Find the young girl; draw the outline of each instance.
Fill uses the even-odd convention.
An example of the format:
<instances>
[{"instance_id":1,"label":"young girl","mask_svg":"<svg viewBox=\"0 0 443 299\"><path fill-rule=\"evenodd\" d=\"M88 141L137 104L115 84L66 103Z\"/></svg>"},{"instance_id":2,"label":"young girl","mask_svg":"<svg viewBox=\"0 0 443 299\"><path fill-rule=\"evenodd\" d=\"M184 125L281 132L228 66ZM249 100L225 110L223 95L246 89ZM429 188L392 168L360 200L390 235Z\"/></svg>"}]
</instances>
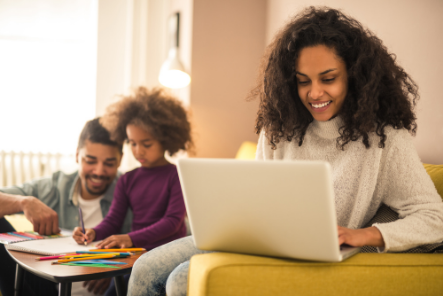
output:
<instances>
[{"instance_id":1,"label":"young girl","mask_svg":"<svg viewBox=\"0 0 443 299\"><path fill-rule=\"evenodd\" d=\"M180 150L190 150L193 146L190 124L186 112L178 100L173 98L160 89L149 90L140 86L134 95L125 97L120 101L109 106L101 121L104 127L110 131L112 139L120 143L126 140L130 144L133 155L141 163L141 167L135 169L121 176L118 181L115 189L113 201L108 214L98 226L86 229L86 234L82 233L81 228L75 228L73 238L81 245L85 240L89 243L95 240L102 240L96 247L105 248L117 247L121 248L134 247L141 247L148 250L182 237L186 236L186 226L184 220L186 212L176 166L168 162L165 158L165 152L172 156ZM124 219L128 209L132 209L133 217L131 232L127 234L119 234Z\"/></svg>"},{"instance_id":2,"label":"young girl","mask_svg":"<svg viewBox=\"0 0 443 299\"><path fill-rule=\"evenodd\" d=\"M264 58L258 86L253 91L252 95L261 99L255 128L259 136L256 159L287 160L298 159L327 161L331 164L334 184L339 243L357 246L372 246L383 252L399 252L425 244L441 242L443 238L443 203L420 161L408 132L415 133L416 125L413 109L418 98L417 87L407 73L401 68L379 39L355 20L333 9L311 7L295 17L278 35L270 46ZM191 236L172 242L143 255L133 269L128 295L157 295L162 293L160 286L166 286L167 295L186 295L187 275L190 256L204 252L195 248ZM387 205L398 213L398 220L388 223L368 224L382 205Z\"/></svg>"}]
</instances>

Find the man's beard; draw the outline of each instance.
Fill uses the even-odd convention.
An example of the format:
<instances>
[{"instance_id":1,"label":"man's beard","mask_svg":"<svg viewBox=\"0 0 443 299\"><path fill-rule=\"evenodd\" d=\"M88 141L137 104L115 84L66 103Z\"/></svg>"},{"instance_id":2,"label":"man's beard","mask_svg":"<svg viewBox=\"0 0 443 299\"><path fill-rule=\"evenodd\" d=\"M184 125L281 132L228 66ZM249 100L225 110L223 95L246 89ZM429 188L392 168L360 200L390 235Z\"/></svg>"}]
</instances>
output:
<instances>
[{"instance_id":1,"label":"man's beard","mask_svg":"<svg viewBox=\"0 0 443 299\"><path fill-rule=\"evenodd\" d=\"M89 194L94 195L100 195L104 194L107 190L110 184L109 181L110 181L110 177L108 176L87 175L85 177L85 188ZM100 179L107 183L101 191L94 191L90 189L87 183L87 182L89 178Z\"/></svg>"}]
</instances>

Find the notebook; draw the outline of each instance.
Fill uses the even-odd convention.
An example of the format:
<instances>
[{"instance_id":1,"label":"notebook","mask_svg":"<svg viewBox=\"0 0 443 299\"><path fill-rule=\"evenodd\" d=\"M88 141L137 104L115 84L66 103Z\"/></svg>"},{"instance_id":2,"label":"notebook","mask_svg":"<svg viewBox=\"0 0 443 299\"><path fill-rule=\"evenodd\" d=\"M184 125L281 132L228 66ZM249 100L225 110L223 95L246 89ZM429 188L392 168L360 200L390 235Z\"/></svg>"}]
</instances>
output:
<instances>
[{"instance_id":1,"label":"notebook","mask_svg":"<svg viewBox=\"0 0 443 299\"><path fill-rule=\"evenodd\" d=\"M358 248L347 246L339 247L332 175L329 163L321 161L245 161L230 159L207 159L190 158L178 160L178 171L195 245L199 249L251 254L288 258L333 262L341 261L358 252Z\"/></svg>"},{"instance_id":2,"label":"notebook","mask_svg":"<svg viewBox=\"0 0 443 299\"><path fill-rule=\"evenodd\" d=\"M12 244L20 242L28 241L32 240L47 239L58 238L62 237L71 236L73 231L61 229L63 230L59 233L60 234L47 236L38 234L38 233L32 231L20 232L16 232L0 233L0 243L3 244Z\"/></svg>"},{"instance_id":3,"label":"notebook","mask_svg":"<svg viewBox=\"0 0 443 299\"><path fill-rule=\"evenodd\" d=\"M81 245L76 243L72 237L60 237L60 238L33 240L21 242L17 244L11 244L5 245L6 249L42 255L46 255L50 256L63 254L67 253L71 253L77 251L81 251L93 249L98 242L93 242L87 245Z\"/></svg>"}]
</instances>

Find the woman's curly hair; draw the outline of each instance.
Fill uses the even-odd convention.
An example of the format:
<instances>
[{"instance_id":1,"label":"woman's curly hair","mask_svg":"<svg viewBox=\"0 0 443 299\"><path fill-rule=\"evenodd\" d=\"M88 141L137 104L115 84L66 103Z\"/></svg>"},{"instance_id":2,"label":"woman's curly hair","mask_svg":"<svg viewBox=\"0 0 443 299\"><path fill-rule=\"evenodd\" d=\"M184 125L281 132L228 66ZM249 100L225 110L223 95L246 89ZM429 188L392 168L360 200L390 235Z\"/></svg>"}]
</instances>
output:
<instances>
[{"instance_id":1,"label":"woman's curly hair","mask_svg":"<svg viewBox=\"0 0 443 299\"><path fill-rule=\"evenodd\" d=\"M99 122L110 132L111 139L119 143L122 143L127 140L126 127L130 124L140 126L152 134L155 139L159 141L165 151L166 151L172 156L180 150L184 150L193 152L194 148L193 140L191 134L191 127L187 113L180 102L164 90L159 88L155 88L151 90L144 87L138 87L135 91L133 95L125 96L119 101L108 106L104 115Z\"/></svg>"},{"instance_id":2,"label":"woman's curly hair","mask_svg":"<svg viewBox=\"0 0 443 299\"><path fill-rule=\"evenodd\" d=\"M379 147L384 148L386 139L385 127L389 125L396 129L404 128L415 134L417 126L415 114L413 110L419 97L417 86L408 74L397 64L395 54L390 54L380 39L358 22L337 10L324 7L309 7L292 19L277 35L267 49L262 61L260 74L257 85L250 93L249 98L259 98L260 102L256 123L257 135L263 129L274 150L282 138L290 141L294 138L301 147L307 128L314 118L300 100L295 77L295 66L299 53L303 48L324 45L333 50L345 63L348 75L348 90L340 114L344 124L339 130L340 135L337 139L337 146L343 150L345 145L351 141L356 141L361 137L366 148L370 148L368 133L375 132L380 138Z\"/></svg>"}]
</instances>

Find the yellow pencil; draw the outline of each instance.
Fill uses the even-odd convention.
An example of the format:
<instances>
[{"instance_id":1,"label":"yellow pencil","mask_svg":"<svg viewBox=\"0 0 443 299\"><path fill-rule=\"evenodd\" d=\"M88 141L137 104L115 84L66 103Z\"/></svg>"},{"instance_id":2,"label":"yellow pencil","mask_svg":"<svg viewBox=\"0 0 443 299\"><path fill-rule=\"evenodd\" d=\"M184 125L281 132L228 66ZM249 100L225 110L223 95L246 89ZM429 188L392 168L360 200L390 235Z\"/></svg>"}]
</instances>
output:
<instances>
[{"instance_id":1,"label":"yellow pencil","mask_svg":"<svg viewBox=\"0 0 443 299\"><path fill-rule=\"evenodd\" d=\"M104 259L108 258L112 258L118 256L118 254L109 254L105 255L106 254L98 256L94 256L82 258L74 259L75 261L84 260ZM62 259L52 263L53 264L58 264L67 262L71 262L73 261L72 257L71 259Z\"/></svg>"},{"instance_id":2,"label":"yellow pencil","mask_svg":"<svg viewBox=\"0 0 443 299\"><path fill-rule=\"evenodd\" d=\"M80 255L68 255L60 257L59 259L74 258L92 257L96 257L101 256L106 254L82 254Z\"/></svg>"},{"instance_id":3,"label":"yellow pencil","mask_svg":"<svg viewBox=\"0 0 443 299\"><path fill-rule=\"evenodd\" d=\"M133 252L146 251L146 249L142 248L121 248L119 249L91 249L88 251L96 251L113 252Z\"/></svg>"}]
</instances>

